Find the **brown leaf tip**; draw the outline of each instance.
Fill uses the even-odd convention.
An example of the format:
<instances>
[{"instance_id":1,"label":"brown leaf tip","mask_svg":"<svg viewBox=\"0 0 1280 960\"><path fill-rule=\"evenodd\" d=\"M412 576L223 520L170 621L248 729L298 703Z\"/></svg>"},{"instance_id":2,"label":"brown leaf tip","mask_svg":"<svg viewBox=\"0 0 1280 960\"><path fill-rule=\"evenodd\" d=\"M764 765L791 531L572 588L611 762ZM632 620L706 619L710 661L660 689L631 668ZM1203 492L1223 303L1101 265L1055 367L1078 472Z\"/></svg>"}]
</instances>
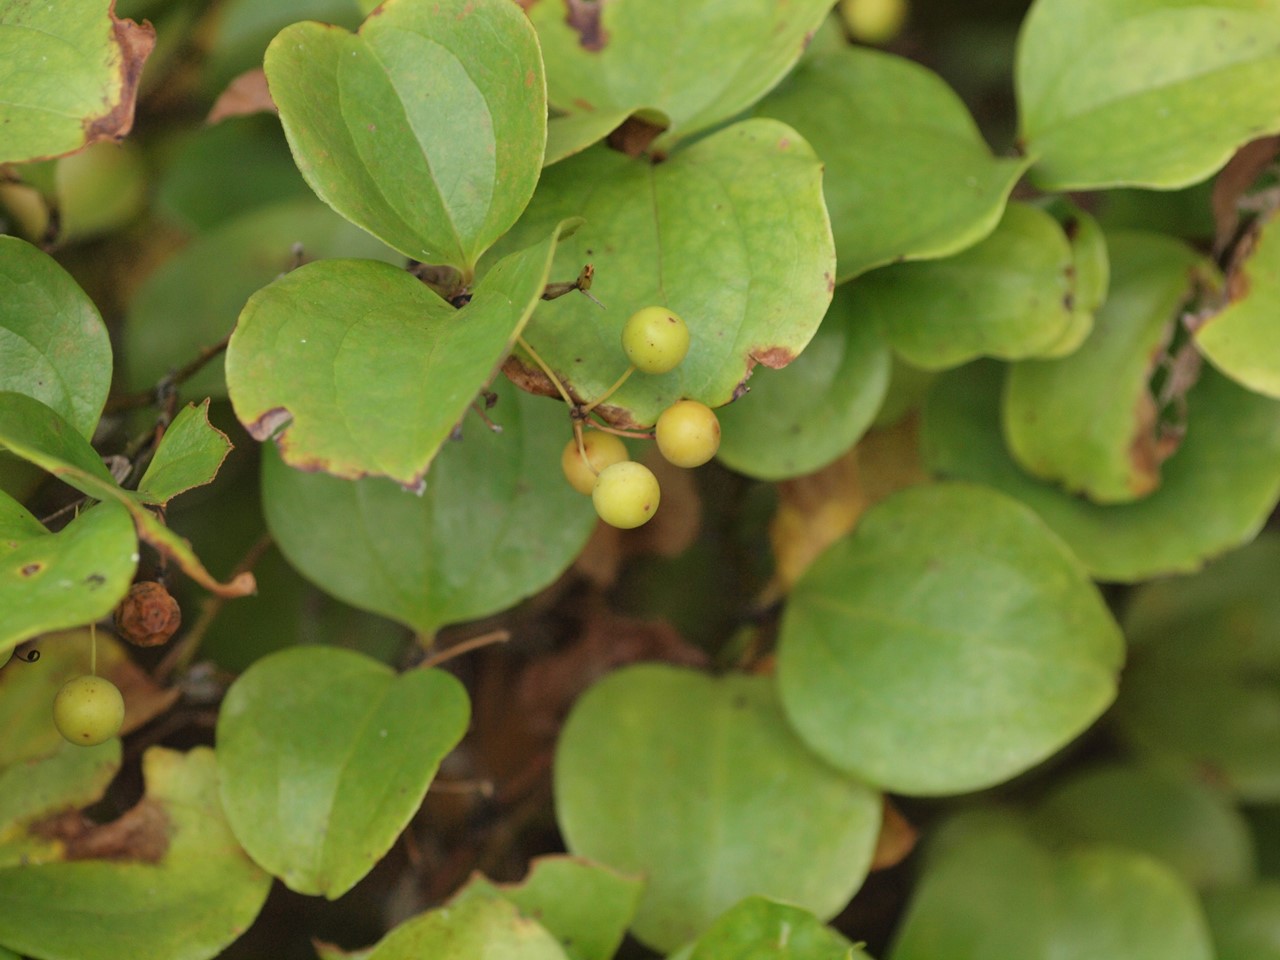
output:
<instances>
[{"instance_id":1,"label":"brown leaf tip","mask_svg":"<svg viewBox=\"0 0 1280 960\"><path fill-rule=\"evenodd\" d=\"M567 11L565 20L569 27L579 34L579 42L583 49L593 52L598 52L606 46L609 39L600 22L603 4L597 0L565 0Z\"/></svg>"},{"instance_id":2,"label":"brown leaf tip","mask_svg":"<svg viewBox=\"0 0 1280 960\"><path fill-rule=\"evenodd\" d=\"M107 103L105 112L97 116L84 118L85 146L104 139L121 139L128 134L133 125L138 85L146 61L155 46L156 36L154 27L147 21L140 24L128 19L121 19L115 16L115 0L112 1L108 14L111 24L112 40L119 52L120 89L118 99L114 102Z\"/></svg>"}]
</instances>

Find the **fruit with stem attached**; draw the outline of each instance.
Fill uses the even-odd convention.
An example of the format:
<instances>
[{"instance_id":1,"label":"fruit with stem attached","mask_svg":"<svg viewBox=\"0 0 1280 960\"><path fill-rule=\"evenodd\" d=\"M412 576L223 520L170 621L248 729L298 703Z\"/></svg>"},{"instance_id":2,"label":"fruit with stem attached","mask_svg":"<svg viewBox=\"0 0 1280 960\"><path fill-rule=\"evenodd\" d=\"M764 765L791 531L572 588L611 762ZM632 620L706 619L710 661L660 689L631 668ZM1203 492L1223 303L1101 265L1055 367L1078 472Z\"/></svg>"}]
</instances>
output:
<instances>
[{"instance_id":1,"label":"fruit with stem attached","mask_svg":"<svg viewBox=\"0 0 1280 960\"><path fill-rule=\"evenodd\" d=\"M673 312L662 306L650 306L637 311L627 321L622 334L623 349L631 363L640 371L647 374L661 374L669 372L681 363L688 352L690 340L689 331L683 320Z\"/></svg>"},{"instance_id":2,"label":"fruit with stem attached","mask_svg":"<svg viewBox=\"0 0 1280 960\"><path fill-rule=\"evenodd\" d=\"M609 525L623 529L639 527L650 519L659 507L660 487L654 474L644 465L628 460L609 465L601 472L594 486L592 494L593 504L599 517Z\"/></svg>"},{"instance_id":3,"label":"fruit with stem attached","mask_svg":"<svg viewBox=\"0 0 1280 960\"><path fill-rule=\"evenodd\" d=\"M716 454L720 441L720 425L714 412L704 404L690 400L681 400L669 407L660 415L655 428L656 440L661 454L673 465L687 468L696 467L706 463Z\"/></svg>"},{"instance_id":4,"label":"fruit with stem attached","mask_svg":"<svg viewBox=\"0 0 1280 960\"><path fill-rule=\"evenodd\" d=\"M124 721L125 705L119 689L110 681L94 675L82 675L67 681L56 695L53 706L53 720L60 734L71 743L82 746L93 746L102 743L118 734Z\"/></svg>"},{"instance_id":5,"label":"fruit with stem attached","mask_svg":"<svg viewBox=\"0 0 1280 960\"><path fill-rule=\"evenodd\" d=\"M587 495L592 493L600 472L613 464L629 459L628 451L622 441L616 436L598 431L584 433L581 439L581 449L576 437L568 442L562 452L561 463L563 472L570 485L580 493Z\"/></svg>"}]
</instances>

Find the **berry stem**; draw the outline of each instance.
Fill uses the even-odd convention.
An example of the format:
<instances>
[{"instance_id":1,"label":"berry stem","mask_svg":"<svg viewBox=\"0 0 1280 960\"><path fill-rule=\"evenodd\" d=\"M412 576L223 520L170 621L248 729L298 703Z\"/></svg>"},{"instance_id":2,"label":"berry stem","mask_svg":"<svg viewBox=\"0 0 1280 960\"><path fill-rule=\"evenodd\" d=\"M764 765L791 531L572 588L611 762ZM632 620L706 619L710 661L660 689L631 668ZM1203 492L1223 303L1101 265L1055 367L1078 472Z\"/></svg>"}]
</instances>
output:
<instances>
[{"instance_id":1,"label":"berry stem","mask_svg":"<svg viewBox=\"0 0 1280 960\"><path fill-rule=\"evenodd\" d=\"M582 461L592 473L598 477L599 473L591 463L586 451L582 426L580 421L576 420L573 423L573 429L579 455Z\"/></svg>"},{"instance_id":2,"label":"berry stem","mask_svg":"<svg viewBox=\"0 0 1280 960\"><path fill-rule=\"evenodd\" d=\"M563 384L549 366L522 336L517 338L517 342L530 356L554 385L566 404L571 407L575 406L574 402L568 393Z\"/></svg>"},{"instance_id":3,"label":"berry stem","mask_svg":"<svg viewBox=\"0 0 1280 960\"><path fill-rule=\"evenodd\" d=\"M619 429L598 421L592 420L590 425L595 429L621 437L652 440L655 437L653 431L635 431Z\"/></svg>"},{"instance_id":4,"label":"berry stem","mask_svg":"<svg viewBox=\"0 0 1280 960\"><path fill-rule=\"evenodd\" d=\"M637 369L633 363L603 394L582 409L584 415L589 413L615 393Z\"/></svg>"},{"instance_id":5,"label":"berry stem","mask_svg":"<svg viewBox=\"0 0 1280 960\"><path fill-rule=\"evenodd\" d=\"M419 669L430 669L468 652L479 648L497 643L504 643L511 639L511 633L504 629L496 629L453 645L426 658L419 664Z\"/></svg>"}]
</instances>

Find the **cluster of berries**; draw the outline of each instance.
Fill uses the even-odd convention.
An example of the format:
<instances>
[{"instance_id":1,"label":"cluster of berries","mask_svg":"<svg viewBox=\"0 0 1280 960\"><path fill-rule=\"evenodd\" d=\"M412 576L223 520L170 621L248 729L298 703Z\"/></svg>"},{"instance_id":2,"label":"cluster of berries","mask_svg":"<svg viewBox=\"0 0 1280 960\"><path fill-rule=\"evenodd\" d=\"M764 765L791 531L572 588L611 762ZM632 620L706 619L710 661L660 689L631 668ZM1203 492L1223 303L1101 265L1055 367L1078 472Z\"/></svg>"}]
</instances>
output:
<instances>
[{"instance_id":1,"label":"cluster of berries","mask_svg":"<svg viewBox=\"0 0 1280 960\"><path fill-rule=\"evenodd\" d=\"M609 525L625 529L636 528L649 520L658 508L661 490L654 474L645 466L630 460L626 447L617 436L599 428L588 433L577 430L562 452L562 468L569 483L579 492L591 495L597 515ZM641 309L629 318L622 333L622 347L634 370L653 375L667 373L682 363L689 349L690 337L685 321L665 307L653 306ZM704 464L714 457L720 442L720 425L712 409L694 400L680 400L665 410L658 419L653 432L660 452L671 464L689 469Z\"/></svg>"}]
</instances>

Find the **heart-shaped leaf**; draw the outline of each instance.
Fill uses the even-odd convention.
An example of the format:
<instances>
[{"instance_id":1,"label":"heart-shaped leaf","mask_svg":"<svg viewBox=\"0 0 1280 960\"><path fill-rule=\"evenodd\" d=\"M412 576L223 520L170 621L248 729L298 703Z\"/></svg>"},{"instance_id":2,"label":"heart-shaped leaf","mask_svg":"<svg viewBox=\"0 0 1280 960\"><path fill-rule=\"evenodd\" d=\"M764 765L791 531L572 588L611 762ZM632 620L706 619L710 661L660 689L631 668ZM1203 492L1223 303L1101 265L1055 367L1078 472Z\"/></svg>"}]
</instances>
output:
<instances>
[{"instance_id":1,"label":"heart-shaped leaf","mask_svg":"<svg viewBox=\"0 0 1280 960\"><path fill-rule=\"evenodd\" d=\"M522 10L507 0L386 0L356 33L314 22L295 23L272 40L264 61L271 92L300 170L318 196L344 216L408 256L428 263L453 265L468 279L479 256L515 222L531 196L539 175L546 136L546 91L537 38Z\"/></svg>"},{"instance_id":2,"label":"heart-shaped leaf","mask_svg":"<svg viewBox=\"0 0 1280 960\"><path fill-rule=\"evenodd\" d=\"M823 0L800 0L789 4L759 3L727 5L711 0L620 0L599 4L570 0L540 0L527 4L529 18L537 29L547 67L548 99L560 114L550 120L546 161L551 164L603 138L634 112L655 119L666 128L657 145L664 147L739 114L778 82L797 60L831 5Z\"/></svg>"},{"instance_id":3,"label":"heart-shaped leaf","mask_svg":"<svg viewBox=\"0 0 1280 960\"><path fill-rule=\"evenodd\" d=\"M570 856L546 856L534 859L525 879L521 883L497 885L477 873L449 903L452 907L474 898L501 898L515 905L523 916L536 920L559 940L569 960L612 960L634 916L644 884L640 878L627 876L601 865Z\"/></svg>"},{"instance_id":4,"label":"heart-shaped leaf","mask_svg":"<svg viewBox=\"0 0 1280 960\"><path fill-rule=\"evenodd\" d=\"M203 960L214 957L248 928L267 896L272 878L247 858L229 829L218 802L217 770L212 749L197 748L186 755L154 746L142 756L146 795L121 821L98 828L109 836L95 848L102 859L80 859L0 869L0 943L22 953L47 960ZM83 849L87 855L95 850L91 831Z\"/></svg>"},{"instance_id":5,"label":"heart-shaped leaf","mask_svg":"<svg viewBox=\"0 0 1280 960\"><path fill-rule=\"evenodd\" d=\"M1104 602L1066 546L1026 507L994 491L970 485L927 485L901 491L864 514L854 534L830 547L803 575L791 594L783 621L778 652L778 678L784 709L803 739L831 764L894 792L910 794L961 793L1002 782L1038 763L1085 729L1112 701L1123 656L1123 639Z\"/></svg>"},{"instance_id":6,"label":"heart-shaped leaf","mask_svg":"<svg viewBox=\"0 0 1280 960\"><path fill-rule=\"evenodd\" d=\"M1220 167L1242 143L1280 129L1280 105L1275 96L1275 77L1280 70L1280 4L1275 0L1216 0L1194 3L1152 3L1147 0L1036 0L1024 22L1017 53L1016 82L1022 141L1035 163L1031 173L1044 190L1083 190L1125 185L1173 188L1200 181Z\"/></svg>"},{"instance_id":7,"label":"heart-shaped leaf","mask_svg":"<svg viewBox=\"0 0 1280 960\"><path fill-rule=\"evenodd\" d=\"M470 960L481 957L517 960L567 960L567 956L555 938L536 921L522 916L515 905L503 899L476 898L454 906L445 907L420 914L395 928L364 956L366 960Z\"/></svg>"},{"instance_id":8,"label":"heart-shaped leaf","mask_svg":"<svg viewBox=\"0 0 1280 960\"><path fill-rule=\"evenodd\" d=\"M297 892L336 898L351 888L384 856L418 808L442 758L462 739L470 709L464 687L449 674L434 670L415 670L397 676L389 667L360 654L339 648L309 646L287 649L259 660L231 686L220 710L217 735L221 798L229 823L251 857Z\"/></svg>"},{"instance_id":9,"label":"heart-shaped leaf","mask_svg":"<svg viewBox=\"0 0 1280 960\"><path fill-rule=\"evenodd\" d=\"M803 60L789 78L756 107L755 113L789 123L804 136L825 164L824 193L831 213L838 261L837 282L842 282L880 265L906 260L931 259L955 254L982 239L997 226L1010 191L1029 163L1024 159L995 159L961 100L939 77L917 63L889 54L841 43Z\"/></svg>"},{"instance_id":10,"label":"heart-shaped leaf","mask_svg":"<svg viewBox=\"0 0 1280 960\"><path fill-rule=\"evenodd\" d=\"M122 138L132 127L138 80L144 63L155 42L154 28L114 16L114 0L68 0L54 4L34 4L17 0L0 1L0 79L7 92L0 106L0 162L18 162L67 154L99 140Z\"/></svg>"},{"instance_id":11,"label":"heart-shaped leaf","mask_svg":"<svg viewBox=\"0 0 1280 960\"><path fill-rule=\"evenodd\" d=\"M225 434L210 424L208 414L210 400L206 399L199 407L188 404L168 427L147 470L138 484L138 493L147 502L163 505L179 494L212 481L231 449L231 444Z\"/></svg>"},{"instance_id":12,"label":"heart-shaped leaf","mask_svg":"<svg viewBox=\"0 0 1280 960\"><path fill-rule=\"evenodd\" d=\"M383 478L350 481L292 470L270 449L264 450L263 481L264 511L273 536L291 563L314 583L348 603L392 617L430 635L445 624L481 617L506 608L551 582L576 557L596 523L589 502L565 483L560 467L561 449L572 434L562 406L519 392L502 380L494 385L499 400L490 413L504 431L494 435L478 419L465 425L462 440L447 444L426 478L424 493L418 496ZM343 525L316 523L316 517L348 517Z\"/></svg>"},{"instance_id":13,"label":"heart-shaped leaf","mask_svg":"<svg viewBox=\"0 0 1280 960\"><path fill-rule=\"evenodd\" d=\"M758 479L777 480L813 472L848 450L870 425L887 392L892 355L877 326L854 313L847 286L837 290L823 323L802 354L782 371L762 370L752 375L749 394L718 411L722 434L718 457L726 466Z\"/></svg>"},{"instance_id":14,"label":"heart-shaped leaf","mask_svg":"<svg viewBox=\"0 0 1280 960\"><path fill-rule=\"evenodd\" d=\"M697 940L688 956L689 960L822 960L854 960L867 955L841 934L827 927L810 912L761 897L748 897L724 914Z\"/></svg>"},{"instance_id":15,"label":"heart-shaped leaf","mask_svg":"<svg viewBox=\"0 0 1280 960\"><path fill-rule=\"evenodd\" d=\"M867 274L852 284L853 309L868 320L880 324L895 351L912 365L931 370L947 368L984 355L1013 359L1053 352L1073 328L1074 254L1060 224L1040 207L1011 202L995 230L981 242L947 259L893 265Z\"/></svg>"},{"instance_id":16,"label":"heart-shaped leaf","mask_svg":"<svg viewBox=\"0 0 1280 960\"><path fill-rule=\"evenodd\" d=\"M109 614L126 593L133 579L138 559L137 539L129 512L115 502L105 502L84 510L58 533L51 533L14 501L0 491L0 595L0 658L20 642L47 632L94 622Z\"/></svg>"},{"instance_id":17,"label":"heart-shaped leaf","mask_svg":"<svg viewBox=\"0 0 1280 960\"><path fill-rule=\"evenodd\" d=\"M564 297L539 307L524 336L580 400L600 397L628 366L619 343L628 315L645 306L661 303L685 319L692 339L688 356L676 370L660 376L634 376L598 410L618 425L649 426L674 401L686 396L714 407L726 404L757 362L778 369L794 359L811 339L829 305L834 287L834 253L821 187L821 165L809 147L789 128L773 120L756 119L734 124L654 165L599 147L548 169L529 208L503 249L541 238L565 217L581 213L588 223L556 249L555 276L575 277L587 262L596 266L592 294L609 309L603 311L583 297ZM555 392L532 361L520 356L513 373L548 396Z\"/></svg>"},{"instance_id":18,"label":"heart-shaped leaf","mask_svg":"<svg viewBox=\"0 0 1280 960\"><path fill-rule=\"evenodd\" d=\"M865 878L880 821L880 800L872 790L837 773L807 752L786 726L771 681L761 677L730 676L719 679L663 665L642 665L619 670L590 689L573 708L557 747L555 769L556 815L570 850L625 871L643 873L648 880L632 932L655 949L670 950L704 931L722 912L751 894L775 897L829 919L839 911Z\"/></svg>"},{"instance_id":19,"label":"heart-shaped leaf","mask_svg":"<svg viewBox=\"0 0 1280 960\"><path fill-rule=\"evenodd\" d=\"M924 414L923 449L929 467L940 474L988 484L1024 501L1064 540L1096 579L1132 582L1168 573L1193 571L1209 558L1252 539L1280 498L1280 402L1255 395L1208 369L1187 396L1188 432L1177 452L1162 466L1162 487L1141 501L1105 507L1069 495L1056 486L1023 474L1006 451L1001 434L999 408L1003 370L995 364L978 364L946 374L934 385Z\"/></svg>"},{"instance_id":20,"label":"heart-shaped leaf","mask_svg":"<svg viewBox=\"0 0 1280 960\"><path fill-rule=\"evenodd\" d=\"M110 387L112 358L108 333L95 306L65 270L37 248L14 237L0 236L0 390L15 391L33 396L60 414L84 437L93 436Z\"/></svg>"},{"instance_id":21,"label":"heart-shaped leaf","mask_svg":"<svg viewBox=\"0 0 1280 960\"><path fill-rule=\"evenodd\" d=\"M247 299L297 263L299 248L306 259L367 258L402 265L403 257L343 219L309 195L306 199L283 202L244 214L200 236L147 278L131 303L125 324L123 357L128 385L138 391L153 389L167 374L189 363L230 334ZM178 388L183 398L227 397L221 355Z\"/></svg>"},{"instance_id":22,"label":"heart-shaped leaf","mask_svg":"<svg viewBox=\"0 0 1280 960\"><path fill-rule=\"evenodd\" d=\"M240 316L226 356L227 384L238 419L259 441L274 438L287 464L343 477L387 476L407 487L420 486L431 462L478 393L491 381L542 295L561 224L556 224L536 245L504 258L487 273L468 304L458 311L409 273L375 261L323 260L295 270L251 297Z\"/></svg>"},{"instance_id":23,"label":"heart-shaped leaf","mask_svg":"<svg viewBox=\"0 0 1280 960\"><path fill-rule=\"evenodd\" d=\"M1280 310L1280 216L1273 215L1255 229L1229 274L1225 291L1227 302L1221 309L1208 315L1195 332L1195 342L1202 353L1220 370L1248 388L1280 399L1280 326L1274 321Z\"/></svg>"},{"instance_id":24,"label":"heart-shaped leaf","mask_svg":"<svg viewBox=\"0 0 1280 960\"><path fill-rule=\"evenodd\" d=\"M1168 350L1180 309L1200 283L1212 283L1217 272L1211 263L1181 242L1160 235L1128 233L1110 237L1111 269L1110 295L1098 313L1091 335L1079 349L1066 358L1013 364L1006 381L1003 412L1005 438L1011 453L1027 473L1058 482L1071 493L1083 493L1098 503L1123 503L1145 497L1160 484L1160 464L1177 449L1178 436L1164 424L1150 382L1156 367Z\"/></svg>"}]
</instances>

